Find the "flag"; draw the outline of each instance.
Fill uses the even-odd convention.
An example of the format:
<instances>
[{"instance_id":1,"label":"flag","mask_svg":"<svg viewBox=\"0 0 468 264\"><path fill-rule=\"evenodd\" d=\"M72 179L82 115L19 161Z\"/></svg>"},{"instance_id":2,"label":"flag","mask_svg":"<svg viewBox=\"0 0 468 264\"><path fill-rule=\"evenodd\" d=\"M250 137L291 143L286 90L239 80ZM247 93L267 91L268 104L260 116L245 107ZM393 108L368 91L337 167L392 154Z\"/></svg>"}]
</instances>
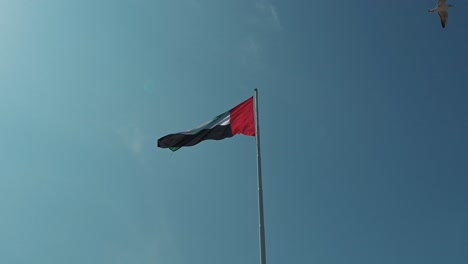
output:
<instances>
[{"instance_id":1,"label":"flag","mask_svg":"<svg viewBox=\"0 0 468 264\"><path fill-rule=\"evenodd\" d=\"M175 151L182 147L193 146L205 140L220 140L231 137L238 134L243 134L249 136L255 136L255 127L253 101L253 97L250 98L226 112L217 116L210 121L196 128L186 131L167 135L159 139L158 140L158 147L163 148L168 148L173 151Z\"/></svg>"}]
</instances>

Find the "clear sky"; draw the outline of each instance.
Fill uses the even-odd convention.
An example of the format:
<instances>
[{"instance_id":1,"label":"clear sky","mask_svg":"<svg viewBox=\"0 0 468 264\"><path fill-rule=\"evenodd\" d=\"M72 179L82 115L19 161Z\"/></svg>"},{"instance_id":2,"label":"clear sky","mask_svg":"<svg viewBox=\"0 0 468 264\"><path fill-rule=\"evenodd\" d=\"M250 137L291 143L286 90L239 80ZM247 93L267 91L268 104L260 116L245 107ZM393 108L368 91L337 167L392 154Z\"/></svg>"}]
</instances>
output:
<instances>
[{"instance_id":1,"label":"clear sky","mask_svg":"<svg viewBox=\"0 0 468 264\"><path fill-rule=\"evenodd\" d=\"M207 142L175 152L155 147L158 137L192 128L226 111L253 95L253 88L259 87L263 166L267 260L269 264L298 263L342 264L411 264L468 263L468 21L466 1L452 0L448 27L442 30L438 15L426 11L436 5L436 1L397 1L159 0L41 0L0 0L0 263L11 264L135 264L220 264L259 264L255 139L245 136Z\"/></svg>"}]
</instances>

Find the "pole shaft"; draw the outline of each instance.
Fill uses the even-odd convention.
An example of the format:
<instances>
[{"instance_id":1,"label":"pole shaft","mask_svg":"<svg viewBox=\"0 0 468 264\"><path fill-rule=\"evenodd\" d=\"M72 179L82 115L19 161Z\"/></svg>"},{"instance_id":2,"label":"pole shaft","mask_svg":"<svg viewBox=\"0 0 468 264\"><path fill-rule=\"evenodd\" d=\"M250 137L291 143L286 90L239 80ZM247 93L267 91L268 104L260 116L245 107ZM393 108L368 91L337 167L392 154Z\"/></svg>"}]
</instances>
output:
<instances>
[{"instance_id":1,"label":"pole shaft","mask_svg":"<svg viewBox=\"0 0 468 264\"><path fill-rule=\"evenodd\" d=\"M258 98L258 90L259 89L255 88L255 105L256 129L256 133L257 159L257 166L258 188L258 197L259 219L259 228L260 250L260 264L266 264L265 240L264 218L263 207L263 200L262 177L261 163L260 144L260 134L259 121Z\"/></svg>"}]
</instances>

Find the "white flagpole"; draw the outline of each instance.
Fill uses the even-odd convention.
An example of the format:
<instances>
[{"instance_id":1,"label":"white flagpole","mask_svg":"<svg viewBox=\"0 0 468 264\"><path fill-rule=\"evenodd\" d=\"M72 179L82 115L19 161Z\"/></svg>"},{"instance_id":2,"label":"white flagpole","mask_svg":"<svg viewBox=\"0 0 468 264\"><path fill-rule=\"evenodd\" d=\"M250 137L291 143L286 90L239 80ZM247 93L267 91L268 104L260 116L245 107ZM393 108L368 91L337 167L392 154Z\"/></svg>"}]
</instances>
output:
<instances>
[{"instance_id":1,"label":"white flagpole","mask_svg":"<svg viewBox=\"0 0 468 264\"><path fill-rule=\"evenodd\" d=\"M256 131L255 136L256 134L257 158L257 165L258 187L258 197L259 219L259 227L260 249L260 264L266 264L265 240L264 218L263 207L263 201L262 178L261 164L260 145L260 135L259 122L258 99L258 90L259 89L255 88L255 115Z\"/></svg>"}]
</instances>

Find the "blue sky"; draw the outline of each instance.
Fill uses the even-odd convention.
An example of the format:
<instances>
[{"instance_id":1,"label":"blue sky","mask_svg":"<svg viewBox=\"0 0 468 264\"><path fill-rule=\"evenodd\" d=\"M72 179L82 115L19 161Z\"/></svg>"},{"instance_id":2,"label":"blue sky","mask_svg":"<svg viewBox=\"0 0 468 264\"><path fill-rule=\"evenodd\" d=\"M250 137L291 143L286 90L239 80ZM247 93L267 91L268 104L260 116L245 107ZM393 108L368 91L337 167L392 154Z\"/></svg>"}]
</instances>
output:
<instances>
[{"instance_id":1,"label":"blue sky","mask_svg":"<svg viewBox=\"0 0 468 264\"><path fill-rule=\"evenodd\" d=\"M454 0L447 28L442 30L438 16L427 12L437 1L343 1L204 0L116 1L4 0L0 2L0 226L0 263L113 263L162 263L166 264L249 263L259 262L255 138L239 136L221 141L210 141L174 152L156 147L158 137L195 127L252 96L254 87L259 88L263 167L267 263L292 263L363 264L468 263L468 130L467 3Z\"/></svg>"}]
</instances>

